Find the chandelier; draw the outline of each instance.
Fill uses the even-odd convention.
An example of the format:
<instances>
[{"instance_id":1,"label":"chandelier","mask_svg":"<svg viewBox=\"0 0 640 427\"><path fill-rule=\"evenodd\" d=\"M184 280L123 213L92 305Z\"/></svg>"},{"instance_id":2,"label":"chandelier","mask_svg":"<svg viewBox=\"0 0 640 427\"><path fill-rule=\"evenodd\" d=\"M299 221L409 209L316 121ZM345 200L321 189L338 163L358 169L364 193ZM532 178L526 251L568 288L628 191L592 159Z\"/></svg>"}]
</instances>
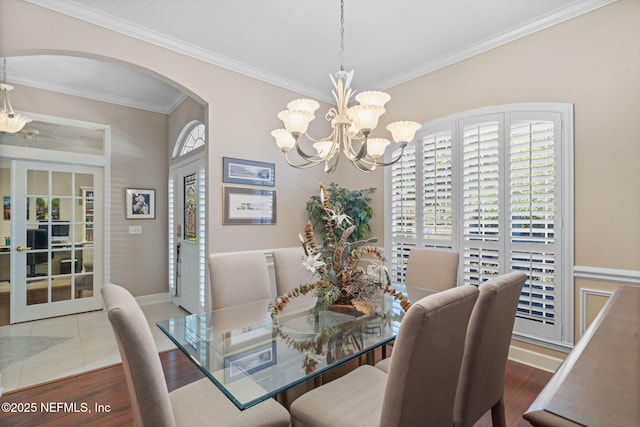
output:
<instances>
[{"instance_id":1,"label":"chandelier","mask_svg":"<svg viewBox=\"0 0 640 427\"><path fill-rule=\"evenodd\" d=\"M344 52L344 0L341 0L340 31L340 44L341 62L340 71L330 78L334 88L332 93L337 105L329 109L325 117L332 129L330 136L315 140L307 134L308 125L315 117L315 112L319 107L319 103L311 99L300 99L292 101L287 105L287 109L279 113L278 118L284 123L284 129L277 129L271 132L278 146L282 151L288 164L297 168L305 168L315 166L321 163L325 163L325 172L330 173L335 171L340 158L340 152L358 169L364 172L371 172L379 166L388 166L395 163L402 157L405 147L414 137L417 130L421 127L418 123L410 121L400 121L389 124L387 128L400 151L396 158L384 163L384 153L391 142L387 139L370 137L380 118L385 112L384 106L391 98L388 94L378 91L368 91L355 94L350 86L354 71L344 72L343 56ZM304 151L300 144L300 138L303 134L311 143L316 152L311 154ZM303 159L303 163L295 164L289 158L289 153L294 147L297 154ZM357 104L349 106L351 98L354 93Z\"/></svg>"},{"instance_id":2,"label":"chandelier","mask_svg":"<svg viewBox=\"0 0 640 427\"><path fill-rule=\"evenodd\" d=\"M32 121L30 117L17 113L15 113L10 103L9 96L9 91L13 90L14 88L6 83L6 68L7 60L5 56L3 60L3 79L1 84L0 82L0 131L10 133L15 133L19 131L28 123Z\"/></svg>"}]
</instances>

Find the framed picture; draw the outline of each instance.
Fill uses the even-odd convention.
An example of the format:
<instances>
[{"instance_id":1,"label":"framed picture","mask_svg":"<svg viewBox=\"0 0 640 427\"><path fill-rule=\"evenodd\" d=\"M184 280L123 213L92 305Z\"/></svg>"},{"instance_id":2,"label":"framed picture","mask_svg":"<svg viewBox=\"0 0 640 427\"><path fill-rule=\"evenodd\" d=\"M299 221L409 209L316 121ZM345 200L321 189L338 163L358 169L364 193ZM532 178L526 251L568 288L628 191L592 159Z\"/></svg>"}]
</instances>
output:
<instances>
[{"instance_id":1,"label":"framed picture","mask_svg":"<svg viewBox=\"0 0 640 427\"><path fill-rule=\"evenodd\" d=\"M11 205L10 196L3 196L3 219L6 220L10 220L11 218Z\"/></svg>"},{"instance_id":2,"label":"framed picture","mask_svg":"<svg viewBox=\"0 0 640 427\"><path fill-rule=\"evenodd\" d=\"M275 190L261 190L231 187L224 187L224 203L223 224L275 224L277 207L276 204L276 194Z\"/></svg>"},{"instance_id":3,"label":"framed picture","mask_svg":"<svg viewBox=\"0 0 640 427\"><path fill-rule=\"evenodd\" d=\"M147 189L127 188L125 197L126 199L126 219L155 219L155 189Z\"/></svg>"},{"instance_id":4,"label":"framed picture","mask_svg":"<svg viewBox=\"0 0 640 427\"><path fill-rule=\"evenodd\" d=\"M6 220L11 220L11 197L9 196L3 196L3 219ZM30 199L28 196L26 199L26 219L29 220L30 218Z\"/></svg>"},{"instance_id":5,"label":"framed picture","mask_svg":"<svg viewBox=\"0 0 640 427\"><path fill-rule=\"evenodd\" d=\"M268 186L274 187L275 183L275 165L271 163L258 162L233 158L223 157L223 182L230 183Z\"/></svg>"},{"instance_id":6,"label":"framed picture","mask_svg":"<svg viewBox=\"0 0 640 427\"><path fill-rule=\"evenodd\" d=\"M276 345L275 341L269 342L230 356L226 357L224 361L225 369L225 382L231 382L276 364Z\"/></svg>"}]
</instances>

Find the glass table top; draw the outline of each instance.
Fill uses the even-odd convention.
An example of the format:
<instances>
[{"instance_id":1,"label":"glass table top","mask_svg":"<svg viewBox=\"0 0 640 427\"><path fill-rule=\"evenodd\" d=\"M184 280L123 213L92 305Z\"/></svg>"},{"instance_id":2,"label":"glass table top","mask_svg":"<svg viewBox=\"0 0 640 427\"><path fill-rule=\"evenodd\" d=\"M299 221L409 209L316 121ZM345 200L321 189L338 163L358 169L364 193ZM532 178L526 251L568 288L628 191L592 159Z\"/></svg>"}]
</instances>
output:
<instances>
[{"instance_id":1,"label":"glass table top","mask_svg":"<svg viewBox=\"0 0 640 427\"><path fill-rule=\"evenodd\" d=\"M368 314L363 314L347 307L322 309L313 306L285 308L283 312L274 317L269 313L273 299L158 322L157 325L200 369L212 381L241 409L245 409L318 375L338 365L368 352L394 339L404 312L397 301L385 294L376 310Z\"/></svg>"}]
</instances>

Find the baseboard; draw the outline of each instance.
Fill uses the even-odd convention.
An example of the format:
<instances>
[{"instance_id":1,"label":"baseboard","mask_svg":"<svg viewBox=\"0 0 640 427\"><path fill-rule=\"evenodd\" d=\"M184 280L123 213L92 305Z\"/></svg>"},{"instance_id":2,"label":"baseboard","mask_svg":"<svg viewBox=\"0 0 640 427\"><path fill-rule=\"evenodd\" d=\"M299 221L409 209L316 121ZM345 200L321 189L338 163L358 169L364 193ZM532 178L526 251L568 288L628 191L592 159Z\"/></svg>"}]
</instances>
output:
<instances>
[{"instance_id":1,"label":"baseboard","mask_svg":"<svg viewBox=\"0 0 640 427\"><path fill-rule=\"evenodd\" d=\"M563 360L558 358L546 355L529 350L513 346L510 346L508 359L520 363L545 371L553 373L559 367Z\"/></svg>"},{"instance_id":2,"label":"baseboard","mask_svg":"<svg viewBox=\"0 0 640 427\"><path fill-rule=\"evenodd\" d=\"M160 303L165 302L170 302L171 298L169 292L159 293L146 295L135 297L135 299L139 305L143 305Z\"/></svg>"}]
</instances>

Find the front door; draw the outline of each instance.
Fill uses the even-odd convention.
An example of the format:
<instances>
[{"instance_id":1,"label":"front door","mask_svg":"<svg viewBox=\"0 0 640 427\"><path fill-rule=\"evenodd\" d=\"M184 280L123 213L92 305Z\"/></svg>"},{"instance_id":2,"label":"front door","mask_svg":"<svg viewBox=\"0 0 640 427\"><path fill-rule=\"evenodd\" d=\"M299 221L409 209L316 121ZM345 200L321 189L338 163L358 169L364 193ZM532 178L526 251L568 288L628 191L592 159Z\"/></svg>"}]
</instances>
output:
<instances>
[{"instance_id":1,"label":"front door","mask_svg":"<svg viewBox=\"0 0 640 427\"><path fill-rule=\"evenodd\" d=\"M100 309L102 305L101 293L101 258L103 189L102 168L62 164L13 160L12 164L11 219L11 236L10 243L11 269L10 277L11 295L10 321L13 323Z\"/></svg>"},{"instance_id":2,"label":"front door","mask_svg":"<svg viewBox=\"0 0 640 427\"><path fill-rule=\"evenodd\" d=\"M204 180L204 165L201 159L173 166L171 174L174 188L173 199L170 204L173 208L174 229L173 231L175 256L175 291L173 297L174 302L192 313L198 313L204 311L205 285L206 280L204 276L206 269L205 263L204 230L204 206L203 202Z\"/></svg>"}]
</instances>

